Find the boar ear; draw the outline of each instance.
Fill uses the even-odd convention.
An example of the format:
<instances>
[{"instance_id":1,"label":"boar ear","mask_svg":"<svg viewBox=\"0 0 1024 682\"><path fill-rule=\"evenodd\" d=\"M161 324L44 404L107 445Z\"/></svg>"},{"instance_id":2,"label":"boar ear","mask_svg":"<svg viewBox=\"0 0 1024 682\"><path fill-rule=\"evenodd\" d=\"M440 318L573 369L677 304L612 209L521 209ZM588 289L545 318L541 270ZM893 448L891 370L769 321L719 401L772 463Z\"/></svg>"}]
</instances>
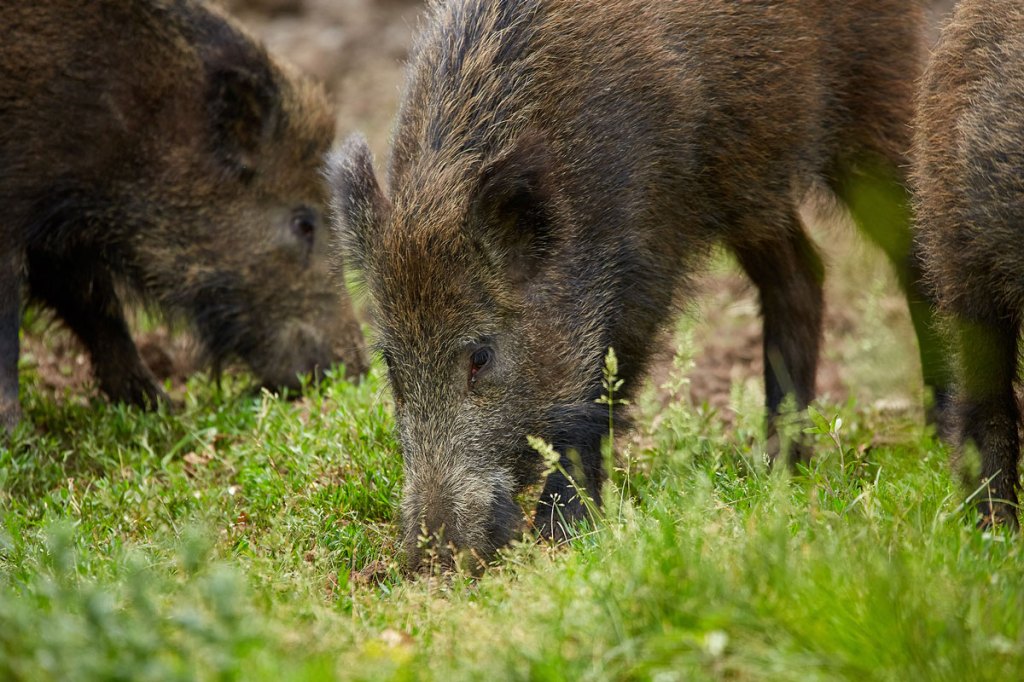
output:
<instances>
[{"instance_id":1,"label":"boar ear","mask_svg":"<svg viewBox=\"0 0 1024 682\"><path fill-rule=\"evenodd\" d=\"M223 162L247 183L254 177L257 158L260 148L276 127L280 117L279 104L280 95L278 85L269 67L254 59L236 65L221 59L207 64L208 84L207 104L213 128L214 144Z\"/></svg>"},{"instance_id":2,"label":"boar ear","mask_svg":"<svg viewBox=\"0 0 1024 682\"><path fill-rule=\"evenodd\" d=\"M526 131L509 150L483 166L478 185L471 203L468 224L473 232L471 237L488 259L503 266L514 283L523 285L536 275L553 245L554 202L550 152L546 140L539 132Z\"/></svg>"},{"instance_id":3,"label":"boar ear","mask_svg":"<svg viewBox=\"0 0 1024 682\"><path fill-rule=\"evenodd\" d=\"M371 153L365 139L360 134L351 135L343 146L329 155L325 172L331 193L334 232L348 260L358 269L364 269L368 254L373 230L379 225L387 208L388 203L377 181Z\"/></svg>"}]
</instances>

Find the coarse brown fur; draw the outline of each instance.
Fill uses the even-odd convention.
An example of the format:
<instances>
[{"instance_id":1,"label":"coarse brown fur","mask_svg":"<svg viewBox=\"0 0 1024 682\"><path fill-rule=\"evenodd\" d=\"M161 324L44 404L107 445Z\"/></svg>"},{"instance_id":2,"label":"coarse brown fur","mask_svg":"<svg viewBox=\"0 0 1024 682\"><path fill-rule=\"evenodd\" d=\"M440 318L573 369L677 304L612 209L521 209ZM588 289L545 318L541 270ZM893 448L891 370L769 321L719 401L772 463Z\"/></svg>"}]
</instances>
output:
<instances>
[{"instance_id":1,"label":"coarse brown fur","mask_svg":"<svg viewBox=\"0 0 1024 682\"><path fill-rule=\"evenodd\" d=\"M99 386L112 398L149 406L164 397L140 358L123 319L121 290L191 323L210 358L217 363L241 356L267 386L299 387L298 376L343 360L351 372L362 372L367 364L359 327L342 284L331 271L323 215L327 199L320 176L323 157L334 137L334 120L321 88L288 72L222 13L192 0L48 0L32 3L8 2L0 9L0 418L9 427L18 421L18 328L25 294L54 309L90 350Z\"/></svg>"},{"instance_id":2,"label":"coarse brown fur","mask_svg":"<svg viewBox=\"0 0 1024 682\"><path fill-rule=\"evenodd\" d=\"M575 450L583 467L574 474L596 500L601 484L600 439L607 431L607 411L594 401L601 395L601 361L610 345L616 349L626 397L640 382L656 336L675 313L674 301L715 243L727 244L759 289L764 317L769 445L777 453L775 419L787 394L803 409L813 397L822 315L822 264L798 217L798 206L813 190L830 190L889 254L902 278L927 349L925 369L941 396L943 371L930 343L930 308L916 292L916 262L911 256L906 193L901 172L907 160L913 82L919 74L922 8L904 0L704 0L693 2L634 0L454 0L438 4L418 43L394 136L387 197L377 185L366 145L356 138L331 163L342 239L369 287L395 400L407 478L403 509L408 559L415 566L422 559L423 531L441 560L451 561L448 544L486 560L513 535L520 515L512 496L540 474L540 458L525 442L529 433L545 438L561 452L570 474ZM584 513L576 491L562 473L549 476L534 520L547 534ZM807 454L796 442L790 456Z\"/></svg>"},{"instance_id":3,"label":"coarse brown fur","mask_svg":"<svg viewBox=\"0 0 1024 682\"><path fill-rule=\"evenodd\" d=\"M950 339L959 361L957 440L961 446L978 448L986 487L981 506L983 524L1004 521L1016 527L1019 480L1018 408L1012 385L1018 375L1018 345L1024 305L1024 3L1019 0L962 0L943 34L922 82L915 132L914 169L919 240L926 256L927 274L949 319Z\"/></svg>"}]
</instances>

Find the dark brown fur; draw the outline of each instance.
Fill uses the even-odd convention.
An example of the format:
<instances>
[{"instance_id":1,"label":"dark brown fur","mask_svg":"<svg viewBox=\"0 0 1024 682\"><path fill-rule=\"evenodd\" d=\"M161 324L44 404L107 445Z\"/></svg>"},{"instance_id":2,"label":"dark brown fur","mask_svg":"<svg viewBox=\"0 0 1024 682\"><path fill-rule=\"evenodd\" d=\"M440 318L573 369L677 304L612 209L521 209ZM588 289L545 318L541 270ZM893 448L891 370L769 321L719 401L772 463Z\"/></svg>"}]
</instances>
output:
<instances>
[{"instance_id":1,"label":"dark brown fur","mask_svg":"<svg viewBox=\"0 0 1024 682\"><path fill-rule=\"evenodd\" d=\"M981 506L983 524L1002 520L1016 526L1019 479L1018 409L1012 384L1018 375L1018 345L1024 305L1024 44L1024 3L1019 0L962 0L943 34L922 83L916 129L914 170L920 242L924 248L928 273L945 311L949 314L951 337L959 362L957 413L959 444L978 449L987 488Z\"/></svg>"},{"instance_id":2,"label":"dark brown fur","mask_svg":"<svg viewBox=\"0 0 1024 682\"><path fill-rule=\"evenodd\" d=\"M298 376L342 359L353 373L367 366L360 331L348 298L328 265L327 235L321 223L326 201L320 173L322 158L334 136L334 120L321 90L282 68L224 15L192 0L48 0L34 3L7 2L0 6L0 420L10 427L18 420L17 368L20 309L25 293L55 310L90 350L98 383L111 398L146 405L163 398L128 333L118 292L124 290L192 324L213 361L241 356L266 385L298 387Z\"/></svg>"},{"instance_id":3,"label":"dark brown fur","mask_svg":"<svg viewBox=\"0 0 1024 682\"><path fill-rule=\"evenodd\" d=\"M803 409L813 397L822 313L822 263L798 219L797 205L816 189L830 190L892 258L908 290L918 328L930 340L930 309L914 291L916 261L910 259L907 202L901 171L906 162L913 83L919 72L922 8L904 0L705 0L698 2L572 0L455 0L437 5L416 52L394 138L387 198L377 186L366 147L357 138L334 161L332 170L343 238L370 291L396 402L407 475L403 512L409 561L419 563L421 531L444 536L437 552L446 560L445 541L486 559L512 536L519 515L512 496L539 475L539 458L525 443L529 433L553 442L571 471L569 451L580 453L578 479L596 499L601 483L600 439L607 431L607 412L599 404L602 359L609 345L617 350L626 396L639 385L656 335L673 316L676 296L716 242L728 245L759 289L764 317L769 445L776 453L775 419L787 394ZM535 521L547 533L583 514L575 488L559 473L547 480ZM942 389L941 360L927 356L929 382ZM488 362L471 379L474 357Z\"/></svg>"}]
</instances>

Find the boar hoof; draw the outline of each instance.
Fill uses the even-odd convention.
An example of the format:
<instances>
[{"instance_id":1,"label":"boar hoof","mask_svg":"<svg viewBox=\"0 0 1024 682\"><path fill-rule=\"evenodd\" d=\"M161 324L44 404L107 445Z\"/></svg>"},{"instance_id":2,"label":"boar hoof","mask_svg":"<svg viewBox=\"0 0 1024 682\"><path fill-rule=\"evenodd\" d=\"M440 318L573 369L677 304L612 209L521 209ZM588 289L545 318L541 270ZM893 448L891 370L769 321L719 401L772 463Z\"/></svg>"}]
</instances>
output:
<instances>
[{"instance_id":1,"label":"boar hoof","mask_svg":"<svg viewBox=\"0 0 1024 682\"><path fill-rule=\"evenodd\" d=\"M169 397L157 384L149 372L135 374L131 373L122 374L112 377L106 377L100 380L101 389L114 401L122 402L139 407L146 410L156 410L161 404L172 408L172 403Z\"/></svg>"},{"instance_id":2,"label":"boar hoof","mask_svg":"<svg viewBox=\"0 0 1024 682\"><path fill-rule=\"evenodd\" d=\"M586 508L577 496L568 502L563 502L559 500L543 501L537 507L534 520L534 526L542 539L554 542L556 544L563 544L569 541L575 534L575 530L582 521L589 518Z\"/></svg>"},{"instance_id":3,"label":"boar hoof","mask_svg":"<svg viewBox=\"0 0 1024 682\"><path fill-rule=\"evenodd\" d=\"M1009 504L1000 502L983 502L980 507L980 518L976 525L978 529L984 531L991 531L998 528L1004 528L1014 532L1019 532L1020 528L1015 507Z\"/></svg>"}]
</instances>

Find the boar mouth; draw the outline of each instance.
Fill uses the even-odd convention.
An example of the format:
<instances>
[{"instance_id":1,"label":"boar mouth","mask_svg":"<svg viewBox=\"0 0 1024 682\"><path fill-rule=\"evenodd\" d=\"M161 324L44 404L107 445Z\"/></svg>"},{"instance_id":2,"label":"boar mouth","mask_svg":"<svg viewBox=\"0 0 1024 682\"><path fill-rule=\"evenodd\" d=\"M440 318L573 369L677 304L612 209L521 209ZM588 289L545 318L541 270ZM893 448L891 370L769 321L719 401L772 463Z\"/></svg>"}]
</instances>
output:
<instances>
[{"instance_id":1,"label":"boar mouth","mask_svg":"<svg viewBox=\"0 0 1024 682\"><path fill-rule=\"evenodd\" d=\"M326 371L343 363L345 379L356 382L370 369L365 353L358 340L352 340L347 344L332 342L316 329L304 324L298 324L295 333L281 332L272 347L266 351L253 353L244 359L262 383L263 387L273 391L283 390L300 391L305 379L314 385L324 379Z\"/></svg>"},{"instance_id":2,"label":"boar mouth","mask_svg":"<svg viewBox=\"0 0 1024 682\"><path fill-rule=\"evenodd\" d=\"M314 383L322 379L324 371L341 362L345 363L346 377L352 379L366 372L369 365L358 325L353 318L350 326L346 321L344 305L326 295L315 300L321 309L330 309L330 314L322 314L314 323L290 310L282 316L273 306L261 310L247 294L245 282L230 273L221 273L204 283L202 290L186 303L185 308L199 339L204 358L213 368L215 373L234 360L241 359L256 376L260 385L275 392L284 389L297 392L304 386L301 376L308 376ZM324 305L333 300L334 308Z\"/></svg>"},{"instance_id":3,"label":"boar mouth","mask_svg":"<svg viewBox=\"0 0 1024 682\"><path fill-rule=\"evenodd\" d=\"M316 384L325 378L325 372L340 363L344 363L346 379L355 380L367 370L360 347L350 345L348 354L333 344L318 330L304 323L295 323L275 332L261 343L248 343L241 347L233 349L226 348L212 349L209 355L215 368L223 366L228 359L236 358L244 362L255 376L260 387L275 393L287 390L293 394L299 394L305 384Z\"/></svg>"}]
</instances>

